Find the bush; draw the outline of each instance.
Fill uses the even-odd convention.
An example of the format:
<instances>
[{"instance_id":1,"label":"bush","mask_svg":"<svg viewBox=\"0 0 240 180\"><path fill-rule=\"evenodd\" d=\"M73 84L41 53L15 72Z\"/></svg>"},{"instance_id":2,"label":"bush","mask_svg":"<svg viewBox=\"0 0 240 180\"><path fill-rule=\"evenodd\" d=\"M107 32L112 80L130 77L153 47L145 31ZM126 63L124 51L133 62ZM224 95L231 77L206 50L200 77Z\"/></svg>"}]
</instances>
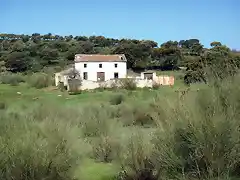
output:
<instances>
[{"instance_id":1,"label":"bush","mask_svg":"<svg viewBox=\"0 0 240 180\"><path fill-rule=\"evenodd\" d=\"M158 89L162 86L160 84L155 82L154 80L153 83L152 88L154 89Z\"/></svg>"},{"instance_id":2,"label":"bush","mask_svg":"<svg viewBox=\"0 0 240 180\"><path fill-rule=\"evenodd\" d=\"M239 149L240 145L239 139L240 135L238 128L240 125L239 120L240 116L240 98L239 93L240 85L229 79L225 81L217 83L219 86L211 86L206 89L196 92L189 92L185 99L177 103L171 108L166 102L163 109L157 110L161 102L157 101L151 104L153 111L156 120L158 128L151 138L147 140L150 143L147 145L140 139L144 139L142 131L139 135L139 138L132 140L126 150L123 150L123 154L120 161L123 162L124 171L122 175L124 179L137 179L140 177L146 177L153 180L161 178L166 179L227 179L230 177L240 177L239 171L240 157ZM152 149L145 149L152 146ZM139 107L143 113L143 108ZM139 121L142 122L141 118Z\"/></svg>"},{"instance_id":3,"label":"bush","mask_svg":"<svg viewBox=\"0 0 240 180\"><path fill-rule=\"evenodd\" d=\"M1 171L0 175L0 179L13 180L24 180L29 179L40 180L44 179L67 180L73 179L72 172L73 168L78 167L78 161L81 156L79 153L78 149L74 143L76 143L86 148L87 146L78 138L78 134L73 133L75 129L62 122L61 116L55 117L57 119L45 120L38 116L32 116L31 114L27 114L15 116L6 113L1 115L0 120L0 126L1 130L0 137L0 147L2 151L0 157L0 167ZM66 134L65 132L69 132L71 128L71 132Z\"/></svg>"},{"instance_id":4,"label":"bush","mask_svg":"<svg viewBox=\"0 0 240 180\"><path fill-rule=\"evenodd\" d=\"M110 85L110 89L116 90L117 88L118 90L118 83L116 79L115 81L113 81Z\"/></svg>"},{"instance_id":5,"label":"bush","mask_svg":"<svg viewBox=\"0 0 240 180\"><path fill-rule=\"evenodd\" d=\"M120 149L120 145L118 141L113 137L107 136L102 136L94 140L92 144L93 148L93 157L98 160L98 161L107 163L111 162L115 159L116 159L118 153Z\"/></svg>"},{"instance_id":6,"label":"bush","mask_svg":"<svg viewBox=\"0 0 240 180\"><path fill-rule=\"evenodd\" d=\"M95 89L95 91L102 92L105 90L110 89L106 86L108 85L104 82L100 82L98 83L99 87Z\"/></svg>"},{"instance_id":7,"label":"bush","mask_svg":"<svg viewBox=\"0 0 240 180\"><path fill-rule=\"evenodd\" d=\"M102 135L107 135L111 129L114 122L113 120L111 121L108 120L111 118L112 108L108 105L100 104L102 105L95 105L87 106L83 108L81 117L84 117L82 121L81 122L83 135L86 137L98 137Z\"/></svg>"},{"instance_id":8,"label":"bush","mask_svg":"<svg viewBox=\"0 0 240 180\"><path fill-rule=\"evenodd\" d=\"M70 79L68 80L69 88L68 90L69 94L73 95L80 94L81 94L81 89L82 81L79 79Z\"/></svg>"},{"instance_id":9,"label":"bush","mask_svg":"<svg viewBox=\"0 0 240 180\"><path fill-rule=\"evenodd\" d=\"M118 105L122 103L124 101L125 97L123 94L115 94L111 97L110 102L110 104L113 105Z\"/></svg>"},{"instance_id":10,"label":"bush","mask_svg":"<svg viewBox=\"0 0 240 180\"><path fill-rule=\"evenodd\" d=\"M63 82L59 82L58 87L58 89L62 92L66 90L66 89Z\"/></svg>"},{"instance_id":11,"label":"bush","mask_svg":"<svg viewBox=\"0 0 240 180\"><path fill-rule=\"evenodd\" d=\"M163 98L161 92L154 91L155 95L151 94L152 100L146 100L145 96L147 92L140 91L138 92L123 90L119 93L111 96L108 103L96 101L86 104L82 102L80 107L75 105L68 108L63 104L41 104L37 101L31 109L17 110L1 111L0 122L0 148L2 152L0 156L0 179L37 179L46 179L69 180L73 179L72 172L79 172L79 162L83 158L92 159L94 164L103 165L115 165L122 168L117 179L147 179L151 180L164 179L229 179L233 177L239 178L240 152L239 129L240 107L239 82L240 76L229 79L215 82L198 91L192 91L191 87L189 92L185 95L184 99L174 99ZM88 174L98 172L88 167ZM124 93L131 92L128 102ZM80 175L79 179L85 179ZM83 172L85 167L80 168Z\"/></svg>"},{"instance_id":12,"label":"bush","mask_svg":"<svg viewBox=\"0 0 240 180\"><path fill-rule=\"evenodd\" d=\"M137 86L135 80L136 79L127 78L119 80L120 86L121 88L129 90L136 90L137 88Z\"/></svg>"},{"instance_id":13,"label":"bush","mask_svg":"<svg viewBox=\"0 0 240 180\"><path fill-rule=\"evenodd\" d=\"M34 87L38 89L44 88L52 85L53 83L53 78L47 74L43 73L34 73L30 78L29 76L28 83L31 87Z\"/></svg>"},{"instance_id":14,"label":"bush","mask_svg":"<svg viewBox=\"0 0 240 180\"><path fill-rule=\"evenodd\" d=\"M121 151L119 158L120 158L122 163L123 171L119 173L118 179L144 179L155 180L159 179L157 174L151 161L151 155L153 150L153 146L151 142L151 137L148 135L143 135L143 132L142 132L138 130L137 131L133 131L133 132L128 141L124 147L125 149Z\"/></svg>"},{"instance_id":15,"label":"bush","mask_svg":"<svg viewBox=\"0 0 240 180\"><path fill-rule=\"evenodd\" d=\"M22 82L25 82L25 79L23 75L16 73L17 74L11 73L1 73L0 76L0 83L5 84L9 84L15 86Z\"/></svg>"},{"instance_id":16,"label":"bush","mask_svg":"<svg viewBox=\"0 0 240 180\"><path fill-rule=\"evenodd\" d=\"M4 102L0 102L0 110L6 109L7 108L7 104Z\"/></svg>"}]
</instances>

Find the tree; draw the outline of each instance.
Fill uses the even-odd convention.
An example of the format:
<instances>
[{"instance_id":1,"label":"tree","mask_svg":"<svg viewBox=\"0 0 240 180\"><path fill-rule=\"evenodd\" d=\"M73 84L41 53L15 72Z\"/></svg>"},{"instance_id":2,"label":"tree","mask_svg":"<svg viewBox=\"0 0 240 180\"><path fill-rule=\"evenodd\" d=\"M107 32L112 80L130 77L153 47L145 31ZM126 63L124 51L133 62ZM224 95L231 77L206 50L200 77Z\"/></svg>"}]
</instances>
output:
<instances>
[{"instance_id":1,"label":"tree","mask_svg":"<svg viewBox=\"0 0 240 180\"><path fill-rule=\"evenodd\" d=\"M8 70L12 72L21 72L26 71L29 67L30 64L29 61L28 55L24 52L13 52L11 53L7 56L5 58L5 65Z\"/></svg>"},{"instance_id":2,"label":"tree","mask_svg":"<svg viewBox=\"0 0 240 180\"><path fill-rule=\"evenodd\" d=\"M134 68L132 69L141 68L146 68L150 62L151 54L152 50L151 52L152 48L143 43L136 44L136 41L132 42L127 40L123 40L121 44L120 42L115 48L113 51L113 54L125 54L128 61L127 60L127 64L128 68Z\"/></svg>"},{"instance_id":3,"label":"tree","mask_svg":"<svg viewBox=\"0 0 240 180\"><path fill-rule=\"evenodd\" d=\"M179 42L172 40L165 42L158 46L157 42L151 40L121 39L108 38L103 36L92 36L88 37L84 36L74 36L70 35L62 36L49 33L42 35L38 33L34 33L31 35L23 35L2 33L0 36L0 61L3 62L1 66L5 66L5 69L16 72L25 70L32 71L41 71L43 66L45 67L54 66L63 66L67 64L73 63L75 54L121 54L125 54L127 58L127 67L135 70L139 70L157 68L164 70L171 70L178 69L179 66L186 66L188 77L194 77L195 81L199 81L204 74L206 65L203 62L207 61L211 64L210 62L220 62L224 64L222 60L223 58L239 67L240 62L239 61L240 53L231 51L229 48L216 41L211 43L212 48L208 49L204 48L199 39L194 39L180 40Z\"/></svg>"},{"instance_id":4,"label":"tree","mask_svg":"<svg viewBox=\"0 0 240 180\"><path fill-rule=\"evenodd\" d=\"M215 42L210 43L211 47L214 47L221 46L223 45L219 42L217 41L213 41Z\"/></svg>"},{"instance_id":5,"label":"tree","mask_svg":"<svg viewBox=\"0 0 240 180\"><path fill-rule=\"evenodd\" d=\"M160 45L162 46L159 48L155 48L153 51L152 56L155 60L155 64L160 66L162 70L171 70L178 69L178 67L180 63L181 60L182 62L183 57L180 50L178 46L178 42L176 41L169 41Z\"/></svg>"},{"instance_id":6,"label":"tree","mask_svg":"<svg viewBox=\"0 0 240 180\"><path fill-rule=\"evenodd\" d=\"M236 74L240 66L239 65L239 60L237 56L235 58L231 53L231 52L229 48L223 45L221 45L217 42L218 43L213 43L212 48L207 50L200 55L202 56L199 56L193 60L189 61L187 64L187 68L186 73L184 79L187 84L191 83L204 81L205 82L214 77L214 79L223 79L227 77L232 76Z\"/></svg>"}]
</instances>

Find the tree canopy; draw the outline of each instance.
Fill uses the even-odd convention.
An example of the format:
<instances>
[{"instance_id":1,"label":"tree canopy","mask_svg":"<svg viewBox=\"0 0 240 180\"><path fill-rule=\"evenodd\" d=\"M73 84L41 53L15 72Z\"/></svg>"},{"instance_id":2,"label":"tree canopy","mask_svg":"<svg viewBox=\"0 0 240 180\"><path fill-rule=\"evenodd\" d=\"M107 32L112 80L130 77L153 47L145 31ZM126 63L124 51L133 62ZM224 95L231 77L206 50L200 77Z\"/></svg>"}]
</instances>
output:
<instances>
[{"instance_id":1,"label":"tree canopy","mask_svg":"<svg viewBox=\"0 0 240 180\"><path fill-rule=\"evenodd\" d=\"M74 55L79 53L90 54L125 54L128 60L128 68L135 69L150 69L173 70L177 69L181 66L187 67L185 78L185 81L189 83L205 80L204 73L204 68L211 65L216 64L220 65L226 72L226 63L231 63L230 67L239 67L239 53L231 50L220 42L215 41L210 44L211 48L209 49L204 48L199 39L191 39L176 41L170 40L160 45L156 42L151 40L119 39L107 38L103 36L92 36L88 37L84 36L75 36L70 35L66 36L54 35L50 33L43 35L34 32L32 35L0 34L0 70L7 70L12 72L39 71L44 67L55 66L65 66L73 63Z\"/></svg>"}]
</instances>

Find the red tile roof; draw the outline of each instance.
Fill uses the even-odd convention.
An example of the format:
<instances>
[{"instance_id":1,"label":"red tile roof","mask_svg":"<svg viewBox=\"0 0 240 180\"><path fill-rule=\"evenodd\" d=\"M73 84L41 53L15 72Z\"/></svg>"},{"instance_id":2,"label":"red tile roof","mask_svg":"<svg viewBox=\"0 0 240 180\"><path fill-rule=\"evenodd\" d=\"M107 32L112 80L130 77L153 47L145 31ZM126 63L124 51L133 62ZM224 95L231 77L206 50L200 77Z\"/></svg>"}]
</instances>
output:
<instances>
[{"instance_id":1,"label":"red tile roof","mask_svg":"<svg viewBox=\"0 0 240 180\"><path fill-rule=\"evenodd\" d=\"M92 54L76 54L75 57L75 62L116 62L127 61L125 55L123 54L108 55Z\"/></svg>"}]
</instances>

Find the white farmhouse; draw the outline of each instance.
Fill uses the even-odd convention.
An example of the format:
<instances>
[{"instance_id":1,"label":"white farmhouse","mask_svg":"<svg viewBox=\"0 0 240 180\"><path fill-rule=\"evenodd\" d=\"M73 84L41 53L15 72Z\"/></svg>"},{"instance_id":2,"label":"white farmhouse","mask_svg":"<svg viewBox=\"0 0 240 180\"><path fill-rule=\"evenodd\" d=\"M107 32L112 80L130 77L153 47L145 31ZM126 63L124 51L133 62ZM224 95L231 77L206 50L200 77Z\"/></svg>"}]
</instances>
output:
<instances>
[{"instance_id":1,"label":"white farmhouse","mask_svg":"<svg viewBox=\"0 0 240 180\"><path fill-rule=\"evenodd\" d=\"M127 60L124 54L114 55L106 55L92 54L94 55L86 54L76 54L75 57L75 68L80 74L83 80L100 81L106 81L112 79L122 78L126 78L127 74Z\"/></svg>"}]
</instances>

